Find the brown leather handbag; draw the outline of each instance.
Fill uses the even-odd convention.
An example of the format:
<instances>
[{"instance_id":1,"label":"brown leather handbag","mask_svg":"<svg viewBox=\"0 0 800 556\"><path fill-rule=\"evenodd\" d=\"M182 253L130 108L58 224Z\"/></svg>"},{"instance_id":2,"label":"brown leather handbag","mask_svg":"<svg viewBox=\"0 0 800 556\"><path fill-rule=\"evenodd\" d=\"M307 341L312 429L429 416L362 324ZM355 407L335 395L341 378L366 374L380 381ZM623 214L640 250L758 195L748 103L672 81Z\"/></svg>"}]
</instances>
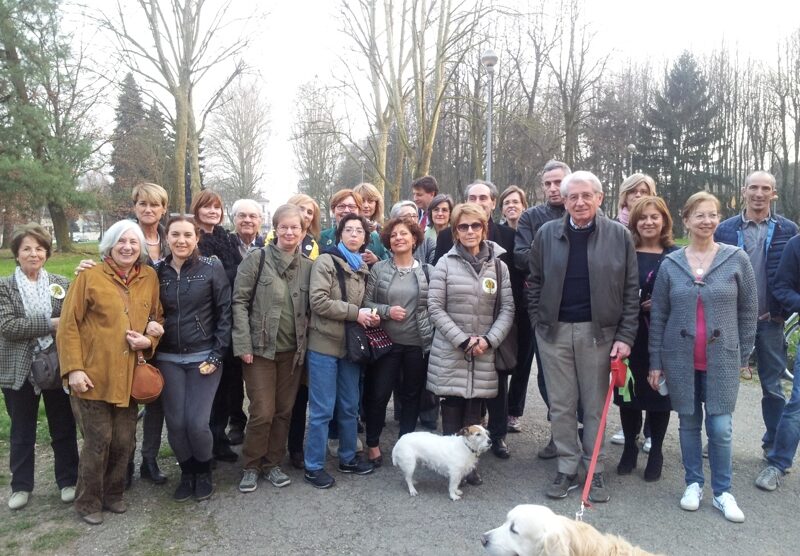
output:
<instances>
[{"instance_id":1,"label":"brown leather handbag","mask_svg":"<svg viewBox=\"0 0 800 556\"><path fill-rule=\"evenodd\" d=\"M137 403L150 403L156 400L160 395L163 389L164 383L164 379L158 368L146 362L141 352L137 352L137 363L134 368L132 385L131 396Z\"/></svg>"}]
</instances>

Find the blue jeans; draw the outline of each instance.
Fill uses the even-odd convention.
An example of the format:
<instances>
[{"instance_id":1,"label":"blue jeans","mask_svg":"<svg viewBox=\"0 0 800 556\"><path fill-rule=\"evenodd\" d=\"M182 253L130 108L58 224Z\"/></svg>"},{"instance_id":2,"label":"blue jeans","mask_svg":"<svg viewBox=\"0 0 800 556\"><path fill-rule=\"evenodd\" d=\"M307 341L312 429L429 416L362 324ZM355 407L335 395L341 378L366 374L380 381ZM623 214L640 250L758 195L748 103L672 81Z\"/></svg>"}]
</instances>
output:
<instances>
[{"instance_id":1,"label":"blue jeans","mask_svg":"<svg viewBox=\"0 0 800 556\"><path fill-rule=\"evenodd\" d=\"M786 402L781 383L781 377L786 367L786 356L783 323L776 322L771 320L758 321L755 347L759 378L762 390L762 413L766 431L762 438L762 447L769 449L773 445L778 424Z\"/></svg>"},{"instance_id":2,"label":"blue jeans","mask_svg":"<svg viewBox=\"0 0 800 556\"><path fill-rule=\"evenodd\" d=\"M706 399L706 372L695 372L695 395L694 412L690 414L679 414L679 434L686 485L697 483L702 487L704 483L701 430L703 418L703 405ZM732 414L713 415L705 413L706 432L709 442L708 455L711 474L711 481L714 497L730 491L732 475Z\"/></svg>"},{"instance_id":3,"label":"blue jeans","mask_svg":"<svg viewBox=\"0 0 800 556\"><path fill-rule=\"evenodd\" d=\"M800 442L800 357L796 357L794 367L795 379L790 399L784 409L777 428L773 446L768 456L768 462L784 472L792 466L792 462Z\"/></svg>"},{"instance_id":4,"label":"blue jeans","mask_svg":"<svg viewBox=\"0 0 800 556\"><path fill-rule=\"evenodd\" d=\"M348 463L355 457L357 434L357 422L359 403L359 382L361 371L360 366L349 361L309 350L307 355L309 382L309 420L305 450L305 467L307 471L317 471L324 467L328 435L328 429L335 408L340 441L339 452L340 463Z\"/></svg>"}]
</instances>

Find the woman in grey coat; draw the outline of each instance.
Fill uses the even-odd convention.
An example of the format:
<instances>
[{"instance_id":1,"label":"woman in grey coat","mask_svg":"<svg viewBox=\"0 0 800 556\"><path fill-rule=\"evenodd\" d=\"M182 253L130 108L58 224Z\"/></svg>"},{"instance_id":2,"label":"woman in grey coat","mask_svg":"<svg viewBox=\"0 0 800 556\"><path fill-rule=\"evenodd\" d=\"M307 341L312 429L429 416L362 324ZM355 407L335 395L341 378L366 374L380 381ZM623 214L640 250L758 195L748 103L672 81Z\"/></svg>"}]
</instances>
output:
<instances>
[{"instance_id":1,"label":"woman in grey coat","mask_svg":"<svg viewBox=\"0 0 800 556\"><path fill-rule=\"evenodd\" d=\"M746 366L755 338L757 311L757 299L755 277L748 257L741 249L713 242L713 235L719 222L720 204L716 197L704 191L691 195L681 212L691 241L688 246L667 256L661 265L653 291L649 345L650 355L649 383L655 390L664 374L674 410L678 412L680 420L679 432L686 487L680 503L683 510L696 511L703 496L704 483L701 432L704 409L709 448L713 504L730 521L743 522L744 516L730 492L732 469L732 417L738 393L740 370Z\"/></svg>"},{"instance_id":2,"label":"woman in grey coat","mask_svg":"<svg viewBox=\"0 0 800 556\"><path fill-rule=\"evenodd\" d=\"M510 331L514 317L514 306L508 269L498 257L505 252L499 245L487 240L488 220L485 211L475 203L458 204L453 211L452 223L454 246L438 263L431 277L428 296L428 306L431 322L435 328L428 371L428 389L442 398L442 429L444 434L454 434L462 427L480 422L480 401L497 396L498 379L495 363L495 352ZM475 471L466 479L471 484L480 484L480 479ZM496 319L494 314L497 295L501 301Z\"/></svg>"}]
</instances>

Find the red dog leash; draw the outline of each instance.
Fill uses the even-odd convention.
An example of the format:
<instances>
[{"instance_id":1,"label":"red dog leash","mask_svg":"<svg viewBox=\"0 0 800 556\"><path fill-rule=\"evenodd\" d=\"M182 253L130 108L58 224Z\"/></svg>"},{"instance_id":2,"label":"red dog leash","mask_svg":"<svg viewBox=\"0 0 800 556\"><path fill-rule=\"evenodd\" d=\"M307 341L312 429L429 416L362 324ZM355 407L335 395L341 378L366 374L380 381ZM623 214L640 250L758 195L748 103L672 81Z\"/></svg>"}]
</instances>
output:
<instances>
[{"instance_id":1,"label":"red dog leash","mask_svg":"<svg viewBox=\"0 0 800 556\"><path fill-rule=\"evenodd\" d=\"M585 508L591 508L592 505L589 500L589 494L592 480L602 442L604 432L606 424L607 416L615 387L624 387L627 377L628 367L624 361L618 357L611 360L610 365L610 382L598 430L597 438L595 440L594 447L582 494L580 511L576 513L576 520L582 521L583 513Z\"/></svg>"}]
</instances>

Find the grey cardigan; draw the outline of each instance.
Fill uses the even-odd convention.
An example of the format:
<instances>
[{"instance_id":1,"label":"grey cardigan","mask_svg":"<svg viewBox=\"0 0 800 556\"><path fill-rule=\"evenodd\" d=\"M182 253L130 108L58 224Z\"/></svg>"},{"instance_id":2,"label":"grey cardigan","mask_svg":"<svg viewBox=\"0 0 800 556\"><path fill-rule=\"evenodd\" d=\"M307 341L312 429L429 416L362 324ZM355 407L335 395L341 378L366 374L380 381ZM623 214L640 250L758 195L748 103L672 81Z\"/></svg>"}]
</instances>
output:
<instances>
[{"instance_id":1,"label":"grey cardigan","mask_svg":"<svg viewBox=\"0 0 800 556\"><path fill-rule=\"evenodd\" d=\"M687 260L684 248L669 254L661 264L653 290L649 341L650 369L664 371L674 410L681 414L692 414L694 410L694 351L697 298L701 297L705 313L707 336L707 360L706 409L709 414L728 414L734 411L738 393L740 367L746 366L755 339L757 315L757 297L754 273L746 253L737 247L719 244L719 250L702 281L696 281Z\"/></svg>"}]
</instances>

